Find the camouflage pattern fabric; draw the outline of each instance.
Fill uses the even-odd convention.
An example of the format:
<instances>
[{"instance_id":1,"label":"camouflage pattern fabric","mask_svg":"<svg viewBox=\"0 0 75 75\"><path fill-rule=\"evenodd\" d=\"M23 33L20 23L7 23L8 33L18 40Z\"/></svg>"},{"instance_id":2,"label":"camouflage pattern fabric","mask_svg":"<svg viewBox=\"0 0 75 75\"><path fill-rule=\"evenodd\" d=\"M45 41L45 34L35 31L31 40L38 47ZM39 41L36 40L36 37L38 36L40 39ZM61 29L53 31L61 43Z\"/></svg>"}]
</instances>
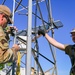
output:
<instances>
[{"instance_id":1,"label":"camouflage pattern fabric","mask_svg":"<svg viewBox=\"0 0 75 75\"><path fill-rule=\"evenodd\" d=\"M72 67L70 71L70 75L75 75L75 47L74 50L72 50L74 45L65 45L65 52L68 56L69 54L70 60L71 58Z\"/></svg>"},{"instance_id":2,"label":"camouflage pattern fabric","mask_svg":"<svg viewBox=\"0 0 75 75\"><path fill-rule=\"evenodd\" d=\"M8 48L8 40L6 39L6 35L3 30L1 26L0 27L0 63L5 63L13 59L13 51L12 50Z\"/></svg>"}]
</instances>

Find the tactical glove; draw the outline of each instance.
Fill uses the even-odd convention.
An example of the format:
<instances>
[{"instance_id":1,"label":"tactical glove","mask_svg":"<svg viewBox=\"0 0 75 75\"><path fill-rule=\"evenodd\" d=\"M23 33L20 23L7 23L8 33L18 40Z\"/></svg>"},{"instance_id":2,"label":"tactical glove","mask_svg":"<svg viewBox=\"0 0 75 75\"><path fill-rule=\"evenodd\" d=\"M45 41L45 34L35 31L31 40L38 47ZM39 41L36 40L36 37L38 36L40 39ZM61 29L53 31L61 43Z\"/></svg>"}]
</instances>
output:
<instances>
[{"instance_id":1,"label":"tactical glove","mask_svg":"<svg viewBox=\"0 0 75 75\"><path fill-rule=\"evenodd\" d=\"M45 31L43 30L38 30L38 35L41 35L41 33L44 37L45 35Z\"/></svg>"}]
</instances>

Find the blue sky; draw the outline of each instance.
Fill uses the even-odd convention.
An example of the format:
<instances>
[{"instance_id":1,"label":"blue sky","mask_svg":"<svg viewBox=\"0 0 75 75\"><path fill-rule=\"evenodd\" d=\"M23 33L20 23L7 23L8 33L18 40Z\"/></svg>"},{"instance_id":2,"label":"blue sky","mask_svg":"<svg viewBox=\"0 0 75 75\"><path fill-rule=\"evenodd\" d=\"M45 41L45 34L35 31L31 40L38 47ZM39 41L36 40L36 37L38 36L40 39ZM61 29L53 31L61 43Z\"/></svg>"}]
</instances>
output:
<instances>
[{"instance_id":1,"label":"blue sky","mask_svg":"<svg viewBox=\"0 0 75 75\"><path fill-rule=\"evenodd\" d=\"M54 29L54 37L57 41L62 43L65 44L73 44L73 43L71 39L70 32L74 27L75 29L75 0L51 0L52 13L52 17L54 21L59 20L63 23L63 27L62 27L58 29ZM56 53L56 57L57 69L58 75L69 75L69 73L71 65L69 57L65 54L66 53L62 51L56 48L55 47ZM42 36L43 37L38 38L39 52L46 56L47 57L51 60L53 61L52 55L49 47L48 41ZM25 15L18 15L18 13L15 13L15 17L14 24L18 29L18 30L22 30L27 29L27 16ZM44 71L45 71L52 67L53 66L52 64L41 57L39 59L40 63L42 66ZM44 2L41 2L40 5L43 17L44 20L48 22L48 16L47 12L48 13ZM9 1L11 0L6 0L5 5L7 5L12 11L13 0ZM27 2L29 1L26 0L22 0L22 4L25 6L27 6ZM41 20L37 19L37 26L42 25L42 24ZM32 23L32 27L34 27L34 17L33 15ZM24 11L20 11L23 13L27 13L27 10L22 10ZM35 4L33 7L33 12L35 12ZM0 4L1 4L3 0L0 0ZM51 36L50 31L48 34ZM23 7L19 7L18 9L22 8ZM38 14L39 16L39 11ZM20 0L16 0L18 1Z\"/></svg>"}]
</instances>

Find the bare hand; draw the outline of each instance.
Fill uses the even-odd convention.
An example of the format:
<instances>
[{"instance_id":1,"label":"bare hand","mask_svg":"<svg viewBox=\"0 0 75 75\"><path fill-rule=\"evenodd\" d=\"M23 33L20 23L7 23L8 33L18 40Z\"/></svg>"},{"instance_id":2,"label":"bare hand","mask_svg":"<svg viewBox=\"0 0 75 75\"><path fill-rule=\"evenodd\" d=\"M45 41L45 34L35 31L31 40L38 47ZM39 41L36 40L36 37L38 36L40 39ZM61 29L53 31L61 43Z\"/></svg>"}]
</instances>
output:
<instances>
[{"instance_id":1,"label":"bare hand","mask_svg":"<svg viewBox=\"0 0 75 75\"><path fill-rule=\"evenodd\" d=\"M14 47L17 52L20 48L19 45L15 44L14 43L13 47L13 49Z\"/></svg>"},{"instance_id":2,"label":"bare hand","mask_svg":"<svg viewBox=\"0 0 75 75\"><path fill-rule=\"evenodd\" d=\"M17 26L10 26L10 29L13 29L17 31L19 30L15 27Z\"/></svg>"}]
</instances>

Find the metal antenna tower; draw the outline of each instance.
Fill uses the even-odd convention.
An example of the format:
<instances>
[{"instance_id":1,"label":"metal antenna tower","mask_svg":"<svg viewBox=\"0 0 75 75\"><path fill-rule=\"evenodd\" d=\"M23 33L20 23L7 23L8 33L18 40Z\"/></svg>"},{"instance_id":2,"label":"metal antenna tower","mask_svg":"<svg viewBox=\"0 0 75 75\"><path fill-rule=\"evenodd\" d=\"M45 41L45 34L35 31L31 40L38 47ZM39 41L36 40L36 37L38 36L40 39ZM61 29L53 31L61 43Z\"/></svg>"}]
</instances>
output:
<instances>
[{"instance_id":1,"label":"metal antenna tower","mask_svg":"<svg viewBox=\"0 0 75 75\"><path fill-rule=\"evenodd\" d=\"M49 44L50 49L53 61L52 61L44 55L41 53L40 53L38 40L36 40L40 37L36 35L38 34L37 33L39 29L43 29L48 32L51 31L51 34L54 39L54 29L57 29L63 26L62 22L60 20L54 21L52 17L51 2L50 0L18 0L20 1L16 0L11 0L11 3L14 3L12 4L11 5L13 5L11 9L13 9L13 15L14 25L18 27L19 29L19 30L16 34L15 32L16 36L14 42L17 43L15 42L19 43L21 48L19 52L20 52L18 58L18 65L16 66L17 70L16 68L16 74L15 73L14 71L12 75L19 75L19 74L21 75L25 74L23 75L57 75L57 71L56 60L55 48ZM50 66L51 67L46 70L46 71L44 70L40 60L40 57L44 58L41 60L45 59L46 61L47 62L51 64ZM9 75L7 74L11 75L12 68L11 67L15 66L11 64L9 67L8 69L7 67L8 72L7 70L6 75ZM9 0L4 0L0 3L6 5L8 5L10 7L10 4L9 4L8 4ZM23 68L24 70L22 73L20 68ZM33 63L35 63L35 66L33 66ZM22 26L22 30L21 28ZM34 39L34 43L33 41ZM19 67L19 71L18 69ZM20 56L22 57L19 57Z\"/></svg>"}]
</instances>

